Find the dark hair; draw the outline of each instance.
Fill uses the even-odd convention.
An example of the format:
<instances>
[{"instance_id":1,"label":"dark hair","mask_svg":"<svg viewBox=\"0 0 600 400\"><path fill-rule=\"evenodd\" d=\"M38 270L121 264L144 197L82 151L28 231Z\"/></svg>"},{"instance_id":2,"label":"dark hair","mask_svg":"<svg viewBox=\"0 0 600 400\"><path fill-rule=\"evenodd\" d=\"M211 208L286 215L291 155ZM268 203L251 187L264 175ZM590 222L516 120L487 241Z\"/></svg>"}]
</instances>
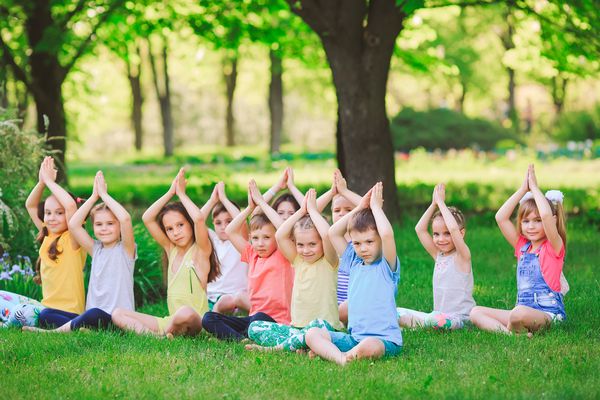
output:
<instances>
[{"instance_id":1,"label":"dark hair","mask_svg":"<svg viewBox=\"0 0 600 400\"><path fill-rule=\"evenodd\" d=\"M372 212L370 208L365 208L355 213L350 220L348 226L348 232L354 231L361 232L366 232L370 230L377 230L376 222Z\"/></svg>"},{"instance_id":2,"label":"dark hair","mask_svg":"<svg viewBox=\"0 0 600 400\"><path fill-rule=\"evenodd\" d=\"M257 213L251 217L249 226L250 230L250 232L260 229L265 226L268 225L273 225L272 223L264 213Z\"/></svg>"},{"instance_id":3,"label":"dark hair","mask_svg":"<svg viewBox=\"0 0 600 400\"><path fill-rule=\"evenodd\" d=\"M282 203L287 202L291 203L295 210L296 211L300 210L300 206L299 204L293 195L289 193L285 193L277 197L273 203L272 208L276 211L278 210L277 209Z\"/></svg>"},{"instance_id":4,"label":"dark hair","mask_svg":"<svg viewBox=\"0 0 600 400\"><path fill-rule=\"evenodd\" d=\"M56 261L61 253L63 252L58 249L58 243L62 236L62 232L50 245L48 248L48 256L52 261ZM41 285L41 257L37 258L34 269L35 274L33 279L36 284ZM44 221L45 211L45 204L47 198L37 204L37 215L40 220ZM50 233L45 225L39 232L36 238L36 242L42 244L46 236ZM72 197L77 206L84 200L69 192L66 192Z\"/></svg>"},{"instance_id":5,"label":"dark hair","mask_svg":"<svg viewBox=\"0 0 600 400\"><path fill-rule=\"evenodd\" d=\"M218 202L214 207L211 214L213 221L216 216L217 216L222 213L227 212L228 214L228 211L224 205L220 202ZM238 204L232 201L230 202L239 210L240 208Z\"/></svg>"},{"instance_id":6,"label":"dark hair","mask_svg":"<svg viewBox=\"0 0 600 400\"><path fill-rule=\"evenodd\" d=\"M466 227L466 223L465 218L462 212L458 209L456 207L450 206L448 208L450 212L456 221L460 229L464 229ZM439 217L443 219L443 215L439 209L437 209L432 216L430 221L433 222L433 220Z\"/></svg>"}]
</instances>

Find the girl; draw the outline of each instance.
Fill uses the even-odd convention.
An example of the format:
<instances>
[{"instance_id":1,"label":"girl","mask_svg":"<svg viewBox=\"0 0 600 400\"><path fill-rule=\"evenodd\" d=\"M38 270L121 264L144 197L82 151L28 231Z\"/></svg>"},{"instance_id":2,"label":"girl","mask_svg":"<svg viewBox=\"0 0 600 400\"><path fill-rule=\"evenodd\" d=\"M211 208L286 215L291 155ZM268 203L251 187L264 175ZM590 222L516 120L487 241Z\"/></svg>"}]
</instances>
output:
<instances>
[{"instance_id":1,"label":"girl","mask_svg":"<svg viewBox=\"0 0 600 400\"><path fill-rule=\"evenodd\" d=\"M133 276L135 257L135 246L131 218L127 211L108 194L105 180L102 172L98 171L95 178L92 195L73 216L70 220L68 226L72 235L92 258L91 272L86 305L86 312L80 315L53 309L56 323L62 318L64 322L52 332L69 332L83 327L100 328L106 328L111 322L111 314L117 307L134 311ZM89 212L91 218L94 234L98 240L93 240L84 227L85 219ZM24 330L47 332L42 329L24 327ZM93 206L101 198L103 203Z\"/></svg>"},{"instance_id":2,"label":"girl","mask_svg":"<svg viewBox=\"0 0 600 400\"><path fill-rule=\"evenodd\" d=\"M434 299L433 312L427 313L401 308L397 308L400 326L409 328L420 327L432 327L436 329L460 329L469 318L469 314L475 303L472 296L473 286L473 278L470 251L464 240L465 230L465 222L464 217L460 211L453 207L447 207L445 203L445 188L444 184L437 184L434 189L432 202L417 224L415 229L420 242L435 261L433 280L433 287ZM430 220L433 236L429 234L428 225Z\"/></svg>"},{"instance_id":3,"label":"girl","mask_svg":"<svg viewBox=\"0 0 600 400\"><path fill-rule=\"evenodd\" d=\"M186 183L183 169L181 169L173 181L169 191L156 201L143 215L143 221L152 236L164 250L168 257L168 274L167 300L169 317L161 318L123 309L116 309L112 316L113 323L123 329L134 331L139 334L146 333L170 337L174 335L197 335L202 329L202 316L208 309L206 291L207 283L213 281L219 274L219 264L205 224L205 217L186 194ZM166 204L174 195L178 196L181 202Z\"/></svg>"},{"instance_id":4,"label":"girl","mask_svg":"<svg viewBox=\"0 0 600 400\"><path fill-rule=\"evenodd\" d=\"M322 327L330 330L341 329L342 325L339 320L336 299L336 286L338 257L328 238L329 226L318 210L316 202L316 193L314 189L309 189L300 209L284 222L276 232L276 238L279 249L294 268L295 274L291 305L292 326L263 321L251 322L248 331L249 338L255 341L257 345L246 345L247 349L265 349L294 351L306 348L303 332L312 327ZM258 189L254 188L253 193L256 203L263 207L267 204L259 196Z\"/></svg>"},{"instance_id":5,"label":"girl","mask_svg":"<svg viewBox=\"0 0 600 400\"><path fill-rule=\"evenodd\" d=\"M33 222L40 232L38 239L41 243L38 263L36 267L38 281L41 280L43 298L42 303L46 308L39 313L39 323L40 327L53 327L62 325L65 320L55 314L55 310L65 311L77 315L83 313L85 303L83 273L86 255L76 238L72 236L68 228L68 222L77 210L76 200L55 182L56 176L54 161L51 157L45 157L41 165L39 173L39 180L26 201L26 208ZM49 188L52 194L42 202L40 201L45 187Z\"/></svg>"},{"instance_id":6,"label":"girl","mask_svg":"<svg viewBox=\"0 0 600 400\"><path fill-rule=\"evenodd\" d=\"M533 165L530 165L522 185L504 204L496 214L496 220L504 237L513 247L518 260L517 271L517 305L511 310L503 310L484 307L475 307L471 313L471 320L479 329L509 333L518 333L527 332L529 336L543 328L549 327L553 321L563 321L566 317L561 290L567 289L561 282L565 254L566 236L564 213L562 203L562 193L555 191L547 192L545 197L538 186ZM510 216L519 203L516 228L511 222Z\"/></svg>"}]
</instances>

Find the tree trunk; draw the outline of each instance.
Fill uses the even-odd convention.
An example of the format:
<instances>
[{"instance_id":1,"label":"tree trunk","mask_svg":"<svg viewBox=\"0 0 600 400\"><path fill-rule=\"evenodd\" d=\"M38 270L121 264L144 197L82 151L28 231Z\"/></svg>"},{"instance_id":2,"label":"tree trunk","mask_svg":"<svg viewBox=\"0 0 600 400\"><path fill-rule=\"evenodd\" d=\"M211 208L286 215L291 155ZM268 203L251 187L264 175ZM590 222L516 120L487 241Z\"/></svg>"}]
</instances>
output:
<instances>
[{"instance_id":1,"label":"tree trunk","mask_svg":"<svg viewBox=\"0 0 600 400\"><path fill-rule=\"evenodd\" d=\"M233 56L226 56L224 63L223 71L226 88L226 97L227 101L226 116L226 146L231 147L235 146L235 122L233 110L233 103L237 80L237 64L238 60L237 55L237 50Z\"/></svg>"},{"instance_id":2,"label":"tree trunk","mask_svg":"<svg viewBox=\"0 0 600 400\"><path fill-rule=\"evenodd\" d=\"M142 151L143 141L142 108L144 99L141 88L141 65L131 65L131 60L126 60L128 79L130 84L132 95L132 105L131 120L135 135L135 149L138 151ZM139 59L140 55L139 47L136 46L136 50Z\"/></svg>"},{"instance_id":3,"label":"tree trunk","mask_svg":"<svg viewBox=\"0 0 600 400\"><path fill-rule=\"evenodd\" d=\"M332 73L338 101L339 128L338 147L342 154L340 167L346 174L349 186L358 193L365 193L378 181L383 181L386 213L392 220L399 215L395 177L394 153L385 101L387 81L389 73L390 62L396 39L403 26L404 15L396 6L395 1L381 0L368 2L360 1L345 3L329 15L335 23L325 26L321 25L328 10L313 9L316 3L302 3L302 10L294 9L320 36ZM323 3L323 7L335 7L335 5Z\"/></svg>"},{"instance_id":4,"label":"tree trunk","mask_svg":"<svg viewBox=\"0 0 600 400\"><path fill-rule=\"evenodd\" d=\"M466 97L467 91L467 84L462 78L460 82L461 93L456 106L456 110L457 112L464 113L464 105Z\"/></svg>"},{"instance_id":5,"label":"tree trunk","mask_svg":"<svg viewBox=\"0 0 600 400\"><path fill-rule=\"evenodd\" d=\"M152 52L151 45L151 40L148 40L148 51L152 72L154 85L161 112L161 117L163 128L163 135L164 153L165 157L173 156L174 144L173 146L174 131L172 115L172 111L170 97L170 84L169 80L167 56L168 52L167 47L166 38L162 38L162 49L161 53L162 57L162 86L159 80L158 72L156 66L155 58Z\"/></svg>"},{"instance_id":6,"label":"tree trunk","mask_svg":"<svg viewBox=\"0 0 600 400\"><path fill-rule=\"evenodd\" d=\"M283 88L282 77L283 69L281 56L271 49L270 53L271 69L271 80L269 88L269 106L271 123L270 126L270 155L278 154L280 150L282 134L283 116Z\"/></svg>"},{"instance_id":7,"label":"tree trunk","mask_svg":"<svg viewBox=\"0 0 600 400\"><path fill-rule=\"evenodd\" d=\"M8 94L8 72L7 65L3 61L3 56L0 60L0 108L7 109L9 105Z\"/></svg>"},{"instance_id":8,"label":"tree trunk","mask_svg":"<svg viewBox=\"0 0 600 400\"><path fill-rule=\"evenodd\" d=\"M568 78L563 77L559 76L552 77L552 95L553 103L555 111L555 119L559 117L563 111L564 103L566 96L566 91L568 82Z\"/></svg>"},{"instance_id":9,"label":"tree trunk","mask_svg":"<svg viewBox=\"0 0 600 400\"><path fill-rule=\"evenodd\" d=\"M516 132L520 131L519 122L519 118L516 106L515 87L516 89L515 74L515 70L507 65L506 70L509 78L508 83L507 113L507 117L511 122L512 127ZM506 52L512 49L515 47L513 39L514 31L514 18L510 4L504 14L505 19L507 23L507 29L500 37Z\"/></svg>"}]
</instances>

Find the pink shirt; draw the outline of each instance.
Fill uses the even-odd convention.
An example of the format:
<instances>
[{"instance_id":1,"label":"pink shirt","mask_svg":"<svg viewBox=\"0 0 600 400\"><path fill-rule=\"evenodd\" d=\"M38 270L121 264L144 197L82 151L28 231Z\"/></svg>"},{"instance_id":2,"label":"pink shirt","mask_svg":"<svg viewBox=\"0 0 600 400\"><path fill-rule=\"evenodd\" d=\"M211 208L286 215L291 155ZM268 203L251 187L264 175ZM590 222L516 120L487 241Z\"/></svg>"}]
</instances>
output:
<instances>
[{"instance_id":1,"label":"pink shirt","mask_svg":"<svg viewBox=\"0 0 600 400\"><path fill-rule=\"evenodd\" d=\"M549 241L550 240L545 240L541 245L539 249L539 258L542 276L552 291L561 292L561 274L563 269L565 253L565 247L563 246L558 254L554 250ZM515 248L515 255L518 259L521 255L520 249L529 241L525 237L520 235Z\"/></svg>"},{"instance_id":2,"label":"pink shirt","mask_svg":"<svg viewBox=\"0 0 600 400\"><path fill-rule=\"evenodd\" d=\"M241 255L241 261L248 263L248 290L251 304L250 315L260 312L264 312L280 323L289 325L291 321L290 307L292 294L293 280L293 270L289 262L279 250L275 250L268 258L260 258L249 243Z\"/></svg>"}]
</instances>

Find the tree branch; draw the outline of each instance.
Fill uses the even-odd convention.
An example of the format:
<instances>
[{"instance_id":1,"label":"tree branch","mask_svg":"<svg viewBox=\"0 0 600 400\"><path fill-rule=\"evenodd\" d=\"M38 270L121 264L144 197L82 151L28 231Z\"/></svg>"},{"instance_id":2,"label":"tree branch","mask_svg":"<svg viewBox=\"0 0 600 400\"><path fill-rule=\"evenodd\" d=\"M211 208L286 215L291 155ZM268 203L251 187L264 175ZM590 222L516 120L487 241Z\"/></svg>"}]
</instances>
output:
<instances>
[{"instance_id":1,"label":"tree branch","mask_svg":"<svg viewBox=\"0 0 600 400\"><path fill-rule=\"evenodd\" d=\"M323 11L317 1L313 0L286 0L289 5L292 12L301 17L303 21L313 29L320 37L324 34L333 30L329 20L324 18Z\"/></svg>"},{"instance_id":2,"label":"tree branch","mask_svg":"<svg viewBox=\"0 0 600 400\"><path fill-rule=\"evenodd\" d=\"M30 81L27 76L26 71L19 66L16 62L10 48L4 41L0 33L0 47L2 50L2 56L5 61L11 68L16 78L24 83L28 90L33 94L36 90L32 85Z\"/></svg>"},{"instance_id":3,"label":"tree branch","mask_svg":"<svg viewBox=\"0 0 600 400\"><path fill-rule=\"evenodd\" d=\"M65 31L68 24L74 17L74 16L82 10L86 4L86 0L79 0L78 4L76 6L70 13L66 15L62 21L58 24L60 28L61 31Z\"/></svg>"}]
</instances>

